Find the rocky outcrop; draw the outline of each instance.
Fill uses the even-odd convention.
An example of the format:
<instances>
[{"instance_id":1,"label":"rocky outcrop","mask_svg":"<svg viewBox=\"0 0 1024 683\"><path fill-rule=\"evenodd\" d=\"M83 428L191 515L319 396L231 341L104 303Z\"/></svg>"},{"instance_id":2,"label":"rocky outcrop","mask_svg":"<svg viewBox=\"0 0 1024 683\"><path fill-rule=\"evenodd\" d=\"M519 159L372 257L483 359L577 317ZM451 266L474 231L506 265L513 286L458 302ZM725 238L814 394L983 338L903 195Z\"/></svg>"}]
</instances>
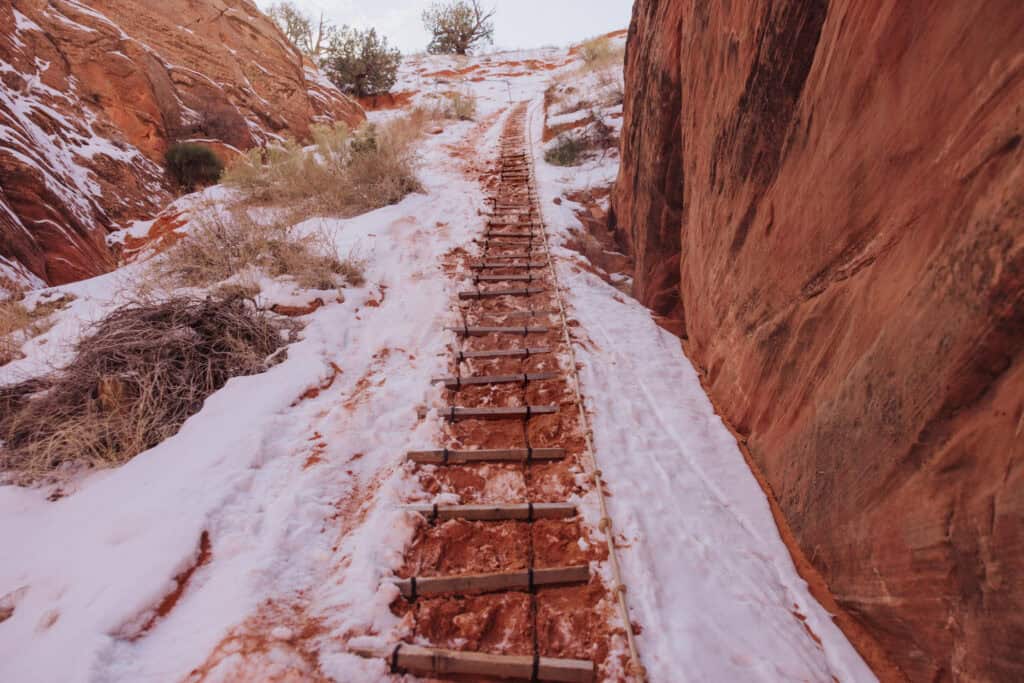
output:
<instances>
[{"instance_id":1,"label":"rocky outcrop","mask_svg":"<svg viewBox=\"0 0 1024 683\"><path fill-rule=\"evenodd\" d=\"M0 273L57 284L100 273L113 265L105 243L106 232L119 222L152 214L169 200L170 189L161 166L163 154L171 142L201 139L242 149L282 136L305 137L316 120L363 121L362 109L330 84L288 44L276 27L248 0L172 0L139 3L134 0L13 0L0 6Z\"/></svg>"},{"instance_id":2,"label":"rocky outcrop","mask_svg":"<svg viewBox=\"0 0 1024 683\"><path fill-rule=\"evenodd\" d=\"M657 312L684 321L690 358L703 370L710 393L750 448L806 556L825 577L837 599L876 639L911 680L1024 680L1024 385L1024 41L1024 4L1011 0L966 4L864 0L708 3L691 0L637 0L629 38L621 170L615 193L613 225L636 260L636 294Z\"/></svg>"}]
</instances>

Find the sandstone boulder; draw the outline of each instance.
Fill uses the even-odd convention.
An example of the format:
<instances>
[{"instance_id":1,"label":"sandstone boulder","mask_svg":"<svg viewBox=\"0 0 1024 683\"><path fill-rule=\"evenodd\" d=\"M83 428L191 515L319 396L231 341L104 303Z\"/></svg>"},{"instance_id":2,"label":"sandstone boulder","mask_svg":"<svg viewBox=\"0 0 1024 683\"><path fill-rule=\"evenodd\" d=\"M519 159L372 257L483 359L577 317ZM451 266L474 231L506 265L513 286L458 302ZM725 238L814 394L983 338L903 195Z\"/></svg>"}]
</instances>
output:
<instances>
[{"instance_id":1,"label":"sandstone boulder","mask_svg":"<svg viewBox=\"0 0 1024 683\"><path fill-rule=\"evenodd\" d=\"M273 23L248 0L166 0L160 3L131 0L90 0L86 4L64 0L14 0L0 5L0 257L9 277L58 284L105 272L114 264L104 241L108 230L126 220L152 215L167 202L172 192L162 168L162 155L173 141L206 140L219 149L245 149L280 136L307 137L312 122L339 120L354 125L365 119L361 108L335 88L285 40Z\"/></svg>"}]
</instances>

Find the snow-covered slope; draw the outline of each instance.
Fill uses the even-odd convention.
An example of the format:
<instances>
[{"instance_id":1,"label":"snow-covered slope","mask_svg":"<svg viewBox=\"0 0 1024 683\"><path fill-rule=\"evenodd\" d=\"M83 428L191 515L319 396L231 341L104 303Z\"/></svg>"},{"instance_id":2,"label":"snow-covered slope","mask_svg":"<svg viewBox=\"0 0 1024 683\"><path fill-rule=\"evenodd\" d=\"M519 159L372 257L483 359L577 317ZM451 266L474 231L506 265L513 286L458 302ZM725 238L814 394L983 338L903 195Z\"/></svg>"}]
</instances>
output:
<instances>
[{"instance_id":1,"label":"snow-covered slope","mask_svg":"<svg viewBox=\"0 0 1024 683\"><path fill-rule=\"evenodd\" d=\"M340 254L356 254L367 262L367 284L305 317L303 339L289 348L287 360L263 375L232 380L175 436L116 470L95 473L67 484L59 501L46 500L51 491L0 486L0 612L11 611L0 625L0 681L399 680L380 662L350 655L348 645L393 643L400 620L388 609L398 590L382 581L400 566L415 521L398 507L424 495L402 460L406 449L435 446L441 422L417 417L417 408L440 402L440 392L429 383L448 366L452 298L463 274L447 275L441 260L451 249L475 250L471 240L483 229L481 176L497 153L498 134L510 100L531 100L532 136L547 224L557 244L558 271L571 307L584 390L616 525L624 537L621 551L642 657L652 681L793 680L872 681L872 676L800 579L775 528L765 500L727 430L715 416L675 338L656 327L648 311L591 273L595 267L564 246L579 226L568 191L610 183L615 174L615 152L595 154L580 168L554 168L543 162L544 94L553 78L572 79L585 92L590 86L566 50L543 50L469 62L422 57L407 63L399 86L421 103L456 90L478 97L477 122L447 123L442 133L426 137L421 152L424 193L351 220L310 220L308 229L328 229ZM0 370L4 382L42 370L44 356L57 360L84 321L103 315L132 286L141 262L115 273L62 288L78 296L51 331L25 349L30 357Z\"/></svg>"}]
</instances>

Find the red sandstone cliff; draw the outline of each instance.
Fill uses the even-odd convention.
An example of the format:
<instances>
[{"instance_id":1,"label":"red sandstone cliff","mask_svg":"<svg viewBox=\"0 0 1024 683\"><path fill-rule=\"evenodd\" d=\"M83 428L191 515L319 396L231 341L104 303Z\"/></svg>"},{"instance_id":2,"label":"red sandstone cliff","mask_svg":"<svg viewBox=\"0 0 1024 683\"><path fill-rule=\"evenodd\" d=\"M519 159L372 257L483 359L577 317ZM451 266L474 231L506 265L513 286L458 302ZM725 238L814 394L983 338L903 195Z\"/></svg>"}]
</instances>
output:
<instances>
[{"instance_id":1,"label":"red sandstone cliff","mask_svg":"<svg viewBox=\"0 0 1024 683\"><path fill-rule=\"evenodd\" d=\"M637 0L628 46L622 160L611 220L637 261L636 293L657 312L685 320L689 352L722 410L748 443L808 559L822 572L839 602L871 632L909 679L1024 681L1024 216L1024 4L1014 0L954 4L896 0L708 3L693 0Z\"/></svg>"},{"instance_id":2,"label":"red sandstone cliff","mask_svg":"<svg viewBox=\"0 0 1024 683\"><path fill-rule=\"evenodd\" d=\"M245 149L277 136L306 137L311 123L321 119L357 123L364 118L363 111L309 66L250 0L167 0L159 3L130 0L0 0L0 279L38 279L55 285L106 271L112 263L104 241L106 232L118 222L151 214L169 200L170 193L161 165L166 146L176 141L201 138Z\"/></svg>"}]
</instances>

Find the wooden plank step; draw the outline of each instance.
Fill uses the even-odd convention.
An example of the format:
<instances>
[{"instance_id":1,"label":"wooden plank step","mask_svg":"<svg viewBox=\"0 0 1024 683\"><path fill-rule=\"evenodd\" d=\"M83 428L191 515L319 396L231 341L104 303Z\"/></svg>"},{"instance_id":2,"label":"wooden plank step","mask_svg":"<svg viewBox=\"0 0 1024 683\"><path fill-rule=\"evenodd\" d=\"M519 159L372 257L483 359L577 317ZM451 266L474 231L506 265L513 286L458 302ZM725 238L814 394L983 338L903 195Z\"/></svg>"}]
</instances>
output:
<instances>
[{"instance_id":1,"label":"wooden plank step","mask_svg":"<svg viewBox=\"0 0 1024 683\"><path fill-rule=\"evenodd\" d=\"M576 505L568 503L531 503L517 504L473 505L447 505L431 504L406 506L405 509L422 514L432 521L444 521L454 519L473 521L531 521L539 519L562 519L575 516L577 512Z\"/></svg>"},{"instance_id":2,"label":"wooden plank step","mask_svg":"<svg viewBox=\"0 0 1024 683\"><path fill-rule=\"evenodd\" d=\"M521 269L542 269L548 265L544 262L529 262L520 264L508 263L501 263L486 261L481 263L471 264L470 268L477 270L494 269L498 268Z\"/></svg>"},{"instance_id":3,"label":"wooden plank step","mask_svg":"<svg viewBox=\"0 0 1024 683\"><path fill-rule=\"evenodd\" d=\"M535 249L534 252L511 252L500 254L487 253L487 247L485 247L485 255L484 257L490 260L495 259L527 259L531 258L539 253L544 253L544 249Z\"/></svg>"},{"instance_id":4,"label":"wooden plank step","mask_svg":"<svg viewBox=\"0 0 1024 683\"><path fill-rule=\"evenodd\" d=\"M409 461L419 464L433 464L437 465L464 464L483 462L524 462L529 463L536 460L559 460L565 458L565 448L509 448L502 449L455 450L449 449L442 449L419 451L409 451L406 456Z\"/></svg>"},{"instance_id":5,"label":"wooden plank step","mask_svg":"<svg viewBox=\"0 0 1024 683\"><path fill-rule=\"evenodd\" d=\"M351 648L353 653L367 658L382 659L396 670L431 676L467 675L529 680L557 683L591 683L594 679L594 665L591 661L543 657L499 655L424 647L400 643L395 648L386 651L370 648Z\"/></svg>"},{"instance_id":6,"label":"wooden plank step","mask_svg":"<svg viewBox=\"0 0 1024 683\"><path fill-rule=\"evenodd\" d=\"M448 389L456 389L463 386L497 384L524 383L556 379L561 375L553 372L546 373L526 373L515 375L469 376L445 377L436 379L433 381L443 382Z\"/></svg>"},{"instance_id":7,"label":"wooden plank step","mask_svg":"<svg viewBox=\"0 0 1024 683\"><path fill-rule=\"evenodd\" d=\"M544 347L528 347L517 349L501 349L470 351L459 351L456 356L458 362L471 359L483 359L509 357L527 357L551 353L551 349Z\"/></svg>"},{"instance_id":8,"label":"wooden plank step","mask_svg":"<svg viewBox=\"0 0 1024 683\"><path fill-rule=\"evenodd\" d=\"M548 333L548 327L511 326L473 326L465 325L463 326L448 326L444 329L461 333L464 336L483 336L489 334L522 334L520 335Z\"/></svg>"},{"instance_id":9,"label":"wooden plank step","mask_svg":"<svg viewBox=\"0 0 1024 683\"><path fill-rule=\"evenodd\" d=\"M529 309L531 310L492 311L480 311L479 316L500 317L512 319L519 319L539 317L555 315L559 315L559 311L551 309Z\"/></svg>"},{"instance_id":10,"label":"wooden plank step","mask_svg":"<svg viewBox=\"0 0 1024 683\"><path fill-rule=\"evenodd\" d=\"M482 234L485 239L532 239L530 240L540 239L544 236L539 233L529 232L500 232L488 231Z\"/></svg>"},{"instance_id":11,"label":"wooden plank step","mask_svg":"<svg viewBox=\"0 0 1024 683\"><path fill-rule=\"evenodd\" d=\"M456 421L460 419L498 419L521 418L528 419L532 416L554 414L558 412L558 407L554 405L529 405L525 406L484 408L452 406L442 411L442 415L450 421Z\"/></svg>"},{"instance_id":12,"label":"wooden plank step","mask_svg":"<svg viewBox=\"0 0 1024 683\"><path fill-rule=\"evenodd\" d=\"M543 293L548 290L542 287L532 288L527 287L522 289L506 288L487 290L481 290L465 291L459 292L459 299L474 299L491 298L503 296L528 296Z\"/></svg>"},{"instance_id":13,"label":"wooden plank step","mask_svg":"<svg viewBox=\"0 0 1024 683\"><path fill-rule=\"evenodd\" d=\"M462 595L522 590L532 591L536 587L582 583L590 581L590 570L589 565L572 566L480 574L472 574L452 576L418 577L393 581L407 600L414 600L419 597L446 594Z\"/></svg>"},{"instance_id":14,"label":"wooden plank step","mask_svg":"<svg viewBox=\"0 0 1024 683\"><path fill-rule=\"evenodd\" d=\"M473 279L474 283L487 282L501 282L505 281L514 282L526 282L541 281L545 279L543 275L535 275L531 274L523 275L475 275Z\"/></svg>"}]
</instances>

